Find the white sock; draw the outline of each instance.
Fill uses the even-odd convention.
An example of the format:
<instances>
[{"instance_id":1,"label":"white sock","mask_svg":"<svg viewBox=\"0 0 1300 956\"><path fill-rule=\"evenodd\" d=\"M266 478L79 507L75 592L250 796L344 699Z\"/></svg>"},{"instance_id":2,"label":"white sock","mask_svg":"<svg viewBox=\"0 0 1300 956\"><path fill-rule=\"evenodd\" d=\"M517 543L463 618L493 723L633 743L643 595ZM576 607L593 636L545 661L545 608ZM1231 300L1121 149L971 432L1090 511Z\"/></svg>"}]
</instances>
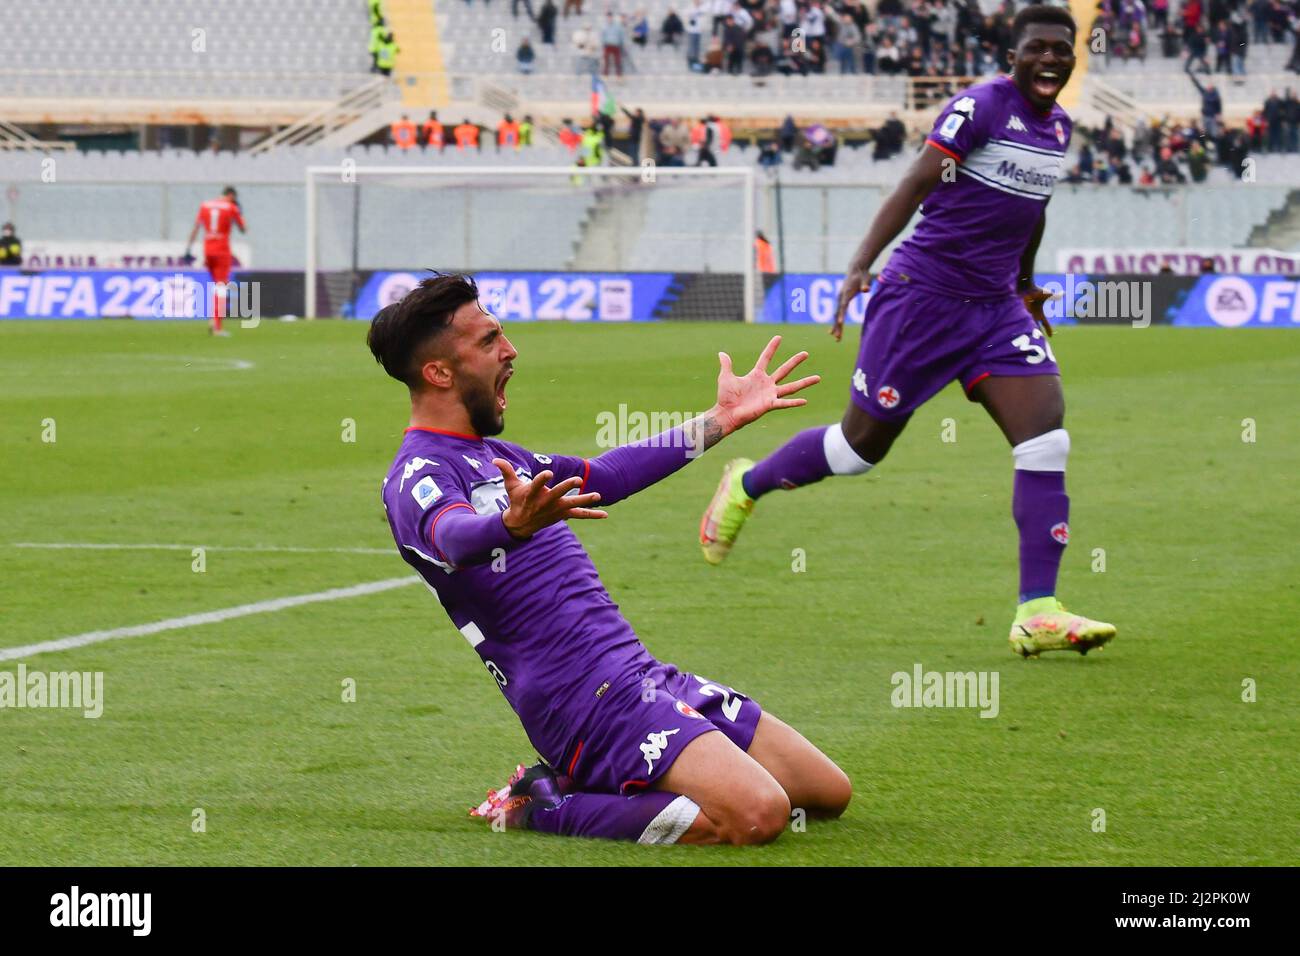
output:
<instances>
[{"instance_id":1,"label":"white sock","mask_svg":"<svg viewBox=\"0 0 1300 956\"><path fill-rule=\"evenodd\" d=\"M865 461L857 454L844 436L841 425L837 424L828 427L823 434L823 449L831 473L837 475L853 475L865 473L874 466Z\"/></svg>"},{"instance_id":2,"label":"white sock","mask_svg":"<svg viewBox=\"0 0 1300 956\"><path fill-rule=\"evenodd\" d=\"M641 844L673 844L687 831L699 813L699 807L689 798L680 794L672 801L650 822L637 842Z\"/></svg>"},{"instance_id":3,"label":"white sock","mask_svg":"<svg viewBox=\"0 0 1300 956\"><path fill-rule=\"evenodd\" d=\"M1037 472L1065 472L1070 448L1069 433L1063 428L1059 428L1032 438L1013 447L1012 452L1016 469Z\"/></svg>"}]
</instances>

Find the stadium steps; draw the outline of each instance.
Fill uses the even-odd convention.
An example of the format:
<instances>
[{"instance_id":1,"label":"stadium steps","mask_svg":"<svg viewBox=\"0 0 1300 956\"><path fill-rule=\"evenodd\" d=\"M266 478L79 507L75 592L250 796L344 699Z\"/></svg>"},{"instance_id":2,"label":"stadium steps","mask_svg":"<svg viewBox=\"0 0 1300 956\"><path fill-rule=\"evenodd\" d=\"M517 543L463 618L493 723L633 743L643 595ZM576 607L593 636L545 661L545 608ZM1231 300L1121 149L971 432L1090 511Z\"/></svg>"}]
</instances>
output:
<instances>
[{"instance_id":1,"label":"stadium steps","mask_svg":"<svg viewBox=\"0 0 1300 956\"><path fill-rule=\"evenodd\" d=\"M1270 212L1266 221L1258 225L1252 230L1247 244L1252 247L1285 250L1300 249L1300 190L1291 190L1288 194L1284 205Z\"/></svg>"},{"instance_id":2,"label":"stadium steps","mask_svg":"<svg viewBox=\"0 0 1300 956\"><path fill-rule=\"evenodd\" d=\"M632 257L633 237L641 234L644 229L647 215L646 195L635 187L616 185L597 189L596 200L583 221L581 237L566 268L575 271L615 271L633 268ZM614 198L623 200L616 204Z\"/></svg>"},{"instance_id":3,"label":"stadium steps","mask_svg":"<svg viewBox=\"0 0 1300 956\"><path fill-rule=\"evenodd\" d=\"M437 20L431 0L385 0L384 12L399 48L396 61L395 78L402 93L403 102L408 109L442 109L449 103L449 91Z\"/></svg>"}]
</instances>

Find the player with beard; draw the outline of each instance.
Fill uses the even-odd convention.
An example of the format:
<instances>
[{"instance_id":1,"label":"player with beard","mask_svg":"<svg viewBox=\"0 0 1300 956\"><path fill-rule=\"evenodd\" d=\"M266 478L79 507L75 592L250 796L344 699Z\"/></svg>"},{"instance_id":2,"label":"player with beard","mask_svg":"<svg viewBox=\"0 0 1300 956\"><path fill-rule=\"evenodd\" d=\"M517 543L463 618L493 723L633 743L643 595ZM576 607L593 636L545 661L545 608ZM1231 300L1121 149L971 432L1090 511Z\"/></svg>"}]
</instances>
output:
<instances>
[{"instance_id":1,"label":"player with beard","mask_svg":"<svg viewBox=\"0 0 1300 956\"><path fill-rule=\"evenodd\" d=\"M870 288L872 265L923 204L923 217L913 233L890 257L869 300L847 410L839 424L806 430L757 464L744 458L730 461L701 523L700 538L706 560L717 565L728 555L758 498L775 489L805 486L832 475L860 475L881 462L915 409L956 379L988 411L1012 447L1015 470L1011 510L1019 532L1020 600L1009 636L1012 650L1027 658L1048 650L1072 649L1084 653L1113 639L1116 627L1067 612L1056 598L1057 573L1069 534L1065 472L1069 445L1058 365L1043 332L1052 333L1042 308L1049 295L1034 284L1033 263L1045 226L1045 208L1062 168L1071 130L1070 118L1055 102L1074 70L1075 23L1065 8L1039 5L1025 7L1014 19L1011 74L968 88L945 105L917 159L877 214L850 265L841 290L832 334L838 342L851 299Z\"/></svg>"},{"instance_id":2,"label":"player with beard","mask_svg":"<svg viewBox=\"0 0 1300 956\"><path fill-rule=\"evenodd\" d=\"M455 274L426 278L402 300L381 310L371 325L367 344L388 373L409 387L411 422L383 485L382 499L400 555L420 574L511 704L543 762L517 773L471 814L542 832L663 843L760 843L776 838L788 823L792 805L822 817L842 814L852 794L847 776L812 744L740 692L653 658L608 595L586 551L566 521L605 518L607 507L669 476L725 436L773 410L806 404L792 395L819 381L817 375L781 384L807 356L801 352L767 373L781 339L772 338L752 370L738 377L722 352L716 405L677 429L590 458L537 453L500 439L516 352L496 319L480 307L474 280Z\"/></svg>"}]
</instances>

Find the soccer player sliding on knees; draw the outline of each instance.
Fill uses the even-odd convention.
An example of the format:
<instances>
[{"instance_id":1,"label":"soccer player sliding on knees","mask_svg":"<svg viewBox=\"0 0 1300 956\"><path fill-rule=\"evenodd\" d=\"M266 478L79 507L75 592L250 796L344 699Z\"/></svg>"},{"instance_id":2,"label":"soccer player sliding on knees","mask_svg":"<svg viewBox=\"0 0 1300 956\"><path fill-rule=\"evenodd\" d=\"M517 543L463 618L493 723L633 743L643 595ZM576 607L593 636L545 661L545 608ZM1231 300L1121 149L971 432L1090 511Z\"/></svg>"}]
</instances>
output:
<instances>
[{"instance_id":1,"label":"soccer player sliding on knees","mask_svg":"<svg viewBox=\"0 0 1300 956\"><path fill-rule=\"evenodd\" d=\"M1011 509L1019 532L1020 595L1009 638L1013 651L1027 658L1049 650L1089 651L1115 637L1115 626L1067 612L1056 598L1058 569L1069 535L1065 472L1069 446L1058 366L1044 333L1052 334L1042 308L1049 295L1033 283L1033 262L1045 225L1045 208L1063 165L1072 122L1055 101L1074 68L1075 23L1066 9L1035 4L1022 10L1014 20L1011 74L969 88L945 105L918 157L877 214L850 265L840 294L832 335L840 340L846 310L854 297L870 288L872 265L924 202L923 219L887 262L868 301L857 365L852 377L849 406L839 424L804 431L757 464L744 458L730 461L700 525L704 558L715 565L724 561L758 499L772 490L798 488L831 476L862 474L881 462L915 410L955 379L960 381L970 400L982 403L1011 445L1015 471Z\"/></svg>"},{"instance_id":2,"label":"soccer player sliding on knees","mask_svg":"<svg viewBox=\"0 0 1300 956\"><path fill-rule=\"evenodd\" d=\"M567 521L606 518L605 508L664 479L724 437L773 410L806 404L792 395L819 381L817 376L784 381L808 355L799 352L768 373L781 339L772 338L753 368L738 377L722 353L716 403L710 411L651 439L615 448L591 459L531 451L494 437L503 431L507 388L517 354L496 319L480 307L476 284L466 276L442 275L425 279L399 303L383 308L371 325L367 344L386 372L409 387L411 422L383 485L383 503L400 555L420 574L515 711L543 762L517 772L470 814L538 832L662 843L762 843L779 837L796 806L811 816L838 817L852 796L848 777L818 749L747 696L728 686L655 660L620 613Z\"/></svg>"}]
</instances>

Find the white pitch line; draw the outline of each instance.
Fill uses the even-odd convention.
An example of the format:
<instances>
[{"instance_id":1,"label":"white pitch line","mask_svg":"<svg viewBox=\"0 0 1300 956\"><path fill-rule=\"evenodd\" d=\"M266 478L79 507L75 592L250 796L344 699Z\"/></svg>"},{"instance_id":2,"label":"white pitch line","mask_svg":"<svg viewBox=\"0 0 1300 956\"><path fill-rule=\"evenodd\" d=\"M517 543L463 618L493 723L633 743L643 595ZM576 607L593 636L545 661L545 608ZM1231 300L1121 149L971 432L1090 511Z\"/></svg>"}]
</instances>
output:
<instances>
[{"instance_id":1,"label":"white pitch line","mask_svg":"<svg viewBox=\"0 0 1300 956\"><path fill-rule=\"evenodd\" d=\"M66 650L111 640L151 635L162 632L221 622L255 614L273 612L308 604L344 599L377 593L422 582L419 576L407 576L365 583L313 593L284 597L168 619L141 625L89 632L34 644L0 649L0 661L13 660L50 652Z\"/></svg>"},{"instance_id":2,"label":"white pitch line","mask_svg":"<svg viewBox=\"0 0 1300 956\"><path fill-rule=\"evenodd\" d=\"M81 550L164 550L191 551L196 548L217 552L300 553L304 554L323 553L382 555L396 555L394 548L301 547L260 545L254 546L222 546L195 544L119 543L54 543L14 542L12 546L18 548L60 550L66 549Z\"/></svg>"}]
</instances>

